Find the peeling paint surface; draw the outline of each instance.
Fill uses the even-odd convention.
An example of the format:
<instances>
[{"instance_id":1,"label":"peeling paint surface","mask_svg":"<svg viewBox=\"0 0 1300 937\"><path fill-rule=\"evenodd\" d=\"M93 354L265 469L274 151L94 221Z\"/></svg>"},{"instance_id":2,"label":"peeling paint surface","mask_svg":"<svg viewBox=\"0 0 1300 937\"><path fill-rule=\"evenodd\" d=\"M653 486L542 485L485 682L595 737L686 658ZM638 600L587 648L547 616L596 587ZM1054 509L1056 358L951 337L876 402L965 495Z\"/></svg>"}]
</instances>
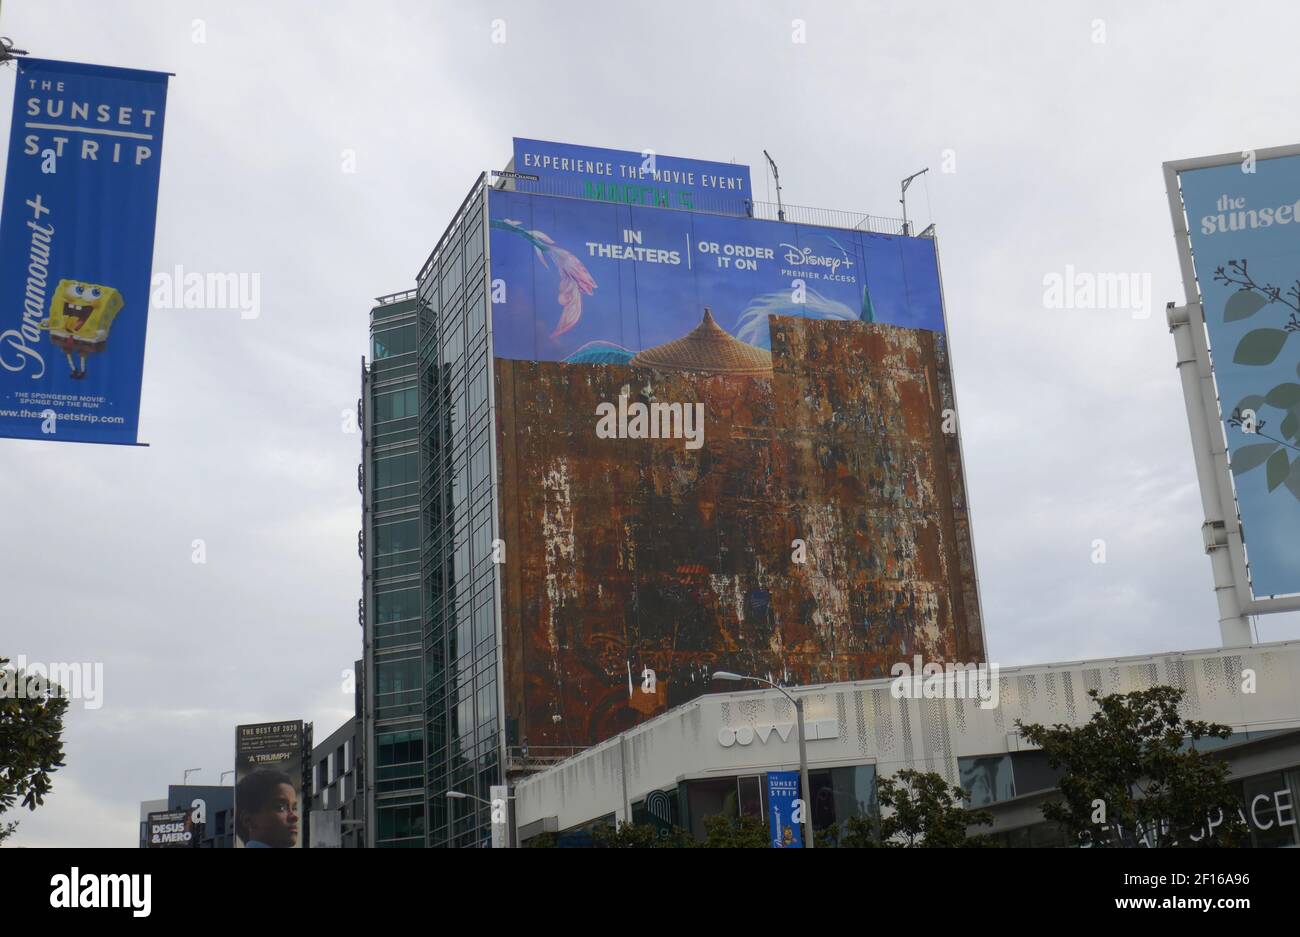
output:
<instances>
[{"instance_id":1,"label":"peeling paint surface","mask_svg":"<svg viewBox=\"0 0 1300 937\"><path fill-rule=\"evenodd\" d=\"M501 523L509 560L502 570L507 708L515 745L590 745L712 689L736 689L736 684L710 684L708 673L726 669L801 684L881 677L902 660L981 662L985 659L958 440L942 431L943 411L954 406L943 336L927 331L853 322L771 318L773 367L771 377L656 371L643 367L495 360ZM681 439L600 439L595 431L597 404L617 401L622 391L633 401L704 403L703 448L687 450ZM655 691L642 692L642 671L655 670ZM806 562L792 560L794 540L806 541Z\"/></svg>"}]
</instances>

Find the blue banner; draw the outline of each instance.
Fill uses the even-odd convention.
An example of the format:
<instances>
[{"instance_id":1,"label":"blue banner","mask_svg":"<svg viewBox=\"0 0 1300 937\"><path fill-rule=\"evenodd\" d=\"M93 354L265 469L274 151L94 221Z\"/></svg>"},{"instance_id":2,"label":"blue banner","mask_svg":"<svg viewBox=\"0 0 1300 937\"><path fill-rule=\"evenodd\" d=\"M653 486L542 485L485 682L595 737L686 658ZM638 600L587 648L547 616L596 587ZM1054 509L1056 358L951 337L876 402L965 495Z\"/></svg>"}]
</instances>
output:
<instances>
[{"instance_id":1,"label":"blue banner","mask_svg":"<svg viewBox=\"0 0 1300 937\"><path fill-rule=\"evenodd\" d=\"M800 780L798 772L768 772L768 794L770 831L773 848L802 848L802 824L794 822L794 803L800 796Z\"/></svg>"},{"instance_id":2,"label":"blue banner","mask_svg":"<svg viewBox=\"0 0 1300 937\"><path fill-rule=\"evenodd\" d=\"M1263 159L1246 166L1236 164L1181 171L1179 177L1209 339L1254 597L1300 593L1300 393L1300 225L1300 156Z\"/></svg>"},{"instance_id":3,"label":"blue banner","mask_svg":"<svg viewBox=\"0 0 1300 937\"><path fill-rule=\"evenodd\" d=\"M562 195L641 206L731 213L739 215L752 215L750 171L746 165L663 156L652 151L626 151L518 138L514 138L514 172L537 177L537 181L523 180L516 182L517 191Z\"/></svg>"},{"instance_id":4,"label":"blue banner","mask_svg":"<svg viewBox=\"0 0 1300 937\"><path fill-rule=\"evenodd\" d=\"M600 364L627 363L638 353L681 338L700 325L706 307L717 326L740 341L770 351L769 316L788 316L871 322L944 332L944 321L934 240L755 219L597 204L581 200L492 191L489 200L492 276L507 288L493 296L492 315L495 355L502 358Z\"/></svg>"},{"instance_id":5,"label":"blue banner","mask_svg":"<svg viewBox=\"0 0 1300 937\"><path fill-rule=\"evenodd\" d=\"M168 75L159 73L26 58L19 61L0 226L0 437L136 444Z\"/></svg>"}]
</instances>

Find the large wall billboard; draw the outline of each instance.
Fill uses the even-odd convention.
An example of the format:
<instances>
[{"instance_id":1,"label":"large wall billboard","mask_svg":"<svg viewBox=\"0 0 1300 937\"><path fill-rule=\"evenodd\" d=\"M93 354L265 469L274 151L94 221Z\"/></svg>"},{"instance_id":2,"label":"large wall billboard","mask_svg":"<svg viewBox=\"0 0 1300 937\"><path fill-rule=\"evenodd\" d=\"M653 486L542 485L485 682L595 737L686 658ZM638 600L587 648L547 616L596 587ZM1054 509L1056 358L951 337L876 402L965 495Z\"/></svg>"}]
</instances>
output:
<instances>
[{"instance_id":1,"label":"large wall billboard","mask_svg":"<svg viewBox=\"0 0 1300 937\"><path fill-rule=\"evenodd\" d=\"M1195 279L1189 294L1199 287L1226 440L1254 598L1300 594L1300 168L1300 155L1256 159L1245 153L1225 164L1180 170L1178 177L1188 228Z\"/></svg>"},{"instance_id":2,"label":"large wall billboard","mask_svg":"<svg viewBox=\"0 0 1300 937\"><path fill-rule=\"evenodd\" d=\"M507 710L514 738L530 745L588 745L711 689L710 672L729 669L795 685L881 676L900 660L981 662L985 659L934 241L837 229L492 191L488 196L502 533L508 552L502 575Z\"/></svg>"},{"instance_id":3,"label":"large wall billboard","mask_svg":"<svg viewBox=\"0 0 1300 937\"><path fill-rule=\"evenodd\" d=\"M0 437L125 444L136 444L168 77L159 73L21 58L18 71L0 229Z\"/></svg>"},{"instance_id":4,"label":"large wall billboard","mask_svg":"<svg viewBox=\"0 0 1300 937\"><path fill-rule=\"evenodd\" d=\"M304 799L304 725L302 720L238 726L235 760L235 848L302 848L301 821L307 809Z\"/></svg>"}]
</instances>

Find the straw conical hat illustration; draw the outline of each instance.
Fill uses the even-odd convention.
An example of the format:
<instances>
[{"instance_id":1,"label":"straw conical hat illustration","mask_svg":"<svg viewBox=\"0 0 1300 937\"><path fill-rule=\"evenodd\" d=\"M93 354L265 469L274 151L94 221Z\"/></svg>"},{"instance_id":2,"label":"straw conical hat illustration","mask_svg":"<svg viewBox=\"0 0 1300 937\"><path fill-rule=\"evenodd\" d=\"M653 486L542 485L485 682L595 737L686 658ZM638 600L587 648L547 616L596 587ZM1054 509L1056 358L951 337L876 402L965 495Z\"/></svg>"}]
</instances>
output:
<instances>
[{"instance_id":1,"label":"straw conical hat illustration","mask_svg":"<svg viewBox=\"0 0 1300 937\"><path fill-rule=\"evenodd\" d=\"M710 309L706 307L700 324L684 337L641 351L631 359L630 365L650 367L663 371L696 371L759 376L771 375L772 369L772 358L769 352L736 339L720 327L712 317Z\"/></svg>"}]
</instances>

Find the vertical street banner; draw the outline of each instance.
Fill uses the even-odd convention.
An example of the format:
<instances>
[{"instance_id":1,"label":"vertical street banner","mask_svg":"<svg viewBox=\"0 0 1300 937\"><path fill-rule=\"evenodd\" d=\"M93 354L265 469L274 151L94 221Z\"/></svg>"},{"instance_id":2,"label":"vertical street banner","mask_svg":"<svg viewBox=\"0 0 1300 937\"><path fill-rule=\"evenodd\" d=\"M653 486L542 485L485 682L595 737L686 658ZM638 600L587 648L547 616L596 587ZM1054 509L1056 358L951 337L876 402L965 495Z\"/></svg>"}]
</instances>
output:
<instances>
[{"instance_id":1,"label":"vertical street banner","mask_svg":"<svg viewBox=\"0 0 1300 937\"><path fill-rule=\"evenodd\" d=\"M26 58L19 59L0 224L0 437L135 445L137 436L168 74Z\"/></svg>"},{"instance_id":2,"label":"vertical street banner","mask_svg":"<svg viewBox=\"0 0 1300 937\"><path fill-rule=\"evenodd\" d=\"M300 822L306 811L303 786L304 724L301 720L238 726L235 759L235 848L302 848Z\"/></svg>"},{"instance_id":3,"label":"vertical street banner","mask_svg":"<svg viewBox=\"0 0 1300 937\"><path fill-rule=\"evenodd\" d=\"M794 819L795 801L800 797L800 782L799 773L794 771L768 773L768 794L770 831L773 848L802 848L802 824Z\"/></svg>"},{"instance_id":4,"label":"vertical street banner","mask_svg":"<svg viewBox=\"0 0 1300 937\"><path fill-rule=\"evenodd\" d=\"M1190 302L1199 288L1219 401L1222 432L1229 452L1231 479L1254 599L1296 596L1300 591L1300 337L1300 152L1255 160L1232 157L1221 164L1179 169L1178 184L1187 223L1195 281L1188 289Z\"/></svg>"}]
</instances>

